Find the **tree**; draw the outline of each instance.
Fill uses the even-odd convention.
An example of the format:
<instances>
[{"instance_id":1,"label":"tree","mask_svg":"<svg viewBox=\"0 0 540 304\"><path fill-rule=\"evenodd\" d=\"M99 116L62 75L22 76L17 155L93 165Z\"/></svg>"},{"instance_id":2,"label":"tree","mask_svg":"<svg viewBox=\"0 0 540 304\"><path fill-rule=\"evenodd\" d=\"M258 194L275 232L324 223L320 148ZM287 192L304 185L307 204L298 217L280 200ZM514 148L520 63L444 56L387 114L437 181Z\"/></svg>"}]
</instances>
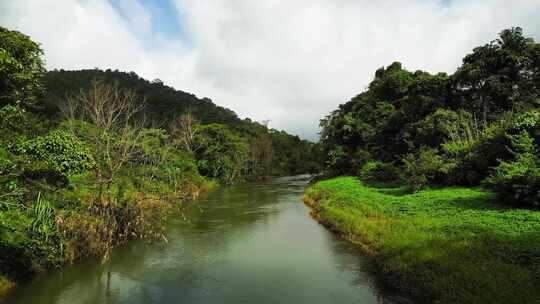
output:
<instances>
[{"instance_id":1,"label":"tree","mask_svg":"<svg viewBox=\"0 0 540 304\"><path fill-rule=\"evenodd\" d=\"M463 64L453 76L440 73L434 75L421 71L410 72L402 68L401 64L396 62L385 68L378 69L368 89L342 105L321 121L321 141L329 174L357 174L359 168L374 169L365 163L396 164L407 177L417 189L426 184L479 185L486 177L493 175L503 187L527 184L522 181L516 182L520 177L533 183L537 177L536 171L516 172L537 161L528 156L514 161L507 136L513 132L511 125L519 114L538 109L540 102L540 45L524 35L520 27L502 30L497 39L483 46L476 48L463 59ZM534 145L540 143L540 133L536 133ZM492 174L495 167L499 175Z\"/></svg>"},{"instance_id":2,"label":"tree","mask_svg":"<svg viewBox=\"0 0 540 304\"><path fill-rule=\"evenodd\" d=\"M199 170L203 175L219 179L223 182L228 184L240 177L243 169L245 168L248 150L246 141L241 137L231 131L227 126L219 124L210 124L197 127L196 141L200 147L195 154L197 161Z\"/></svg>"},{"instance_id":3,"label":"tree","mask_svg":"<svg viewBox=\"0 0 540 304\"><path fill-rule=\"evenodd\" d=\"M462 66L458 68L454 76L455 85L463 107L471 111L484 120L491 120L504 111L517 110L530 107L540 95L538 66L539 46L530 38L525 37L521 28L516 27L504 30L499 34L499 38L483 46L475 48L472 53L465 56Z\"/></svg>"},{"instance_id":4,"label":"tree","mask_svg":"<svg viewBox=\"0 0 540 304\"><path fill-rule=\"evenodd\" d=\"M190 153L194 153L199 147L199 143L195 141L198 130L197 126L199 125L198 121L191 113L187 113L179 116L172 121L169 125L169 131L173 138L173 142L178 142L181 147L186 151Z\"/></svg>"},{"instance_id":5,"label":"tree","mask_svg":"<svg viewBox=\"0 0 540 304\"><path fill-rule=\"evenodd\" d=\"M284 175L307 172L303 168L316 168L310 160L311 156L305 154L306 148L310 144L306 141L297 140L295 136L285 133L276 133L264 125L268 120L259 123L247 118L241 119L231 110L216 105L208 98L197 98L195 95L180 91L166 85L145 80L134 73L127 73L109 70L103 71L93 69L91 70L67 71L57 70L48 72L45 77L46 89L46 97L41 104L49 115L54 117L58 111L58 101L63 99L66 93L70 95L77 94L81 89L86 90L90 87L92 79L98 79L108 83L118 83L119 87L133 89L146 98L144 113L149 121L158 121L160 126L166 126L169 132L171 142L179 149L187 151L198 151L197 143L192 140L199 124L207 124L216 123L225 125L234 133L250 142L254 138L266 133L270 134L272 145L272 175ZM243 170L244 174L253 174L251 170ZM293 155L303 155L301 157L289 157Z\"/></svg>"},{"instance_id":6,"label":"tree","mask_svg":"<svg viewBox=\"0 0 540 304\"><path fill-rule=\"evenodd\" d=\"M64 116L70 120L70 127L72 131L77 132L91 143L94 148L94 157L97 164L95 168L96 177L99 185L98 200L102 202L104 191L108 193L114 179L124 164L134 157L137 152L139 140L143 134L141 131L144 124L144 119L135 116L144 108L144 100L136 95L135 91L122 89L99 82L94 82L88 91L81 91L77 96L69 96L61 109ZM92 124L84 126L77 125L76 119Z\"/></svg>"},{"instance_id":7,"label":"tree","mask_svg":"<svg viewBox=\"0 0 540 304\"><path fill-rule=\"evenodd\" d=\"M43 52L37 43L33 41L27 36L19 32L10 30L0 27L0 107L10 104L20 103L26 106L32 106L36 101L36 94L40 92L41 88L41 79L44 74L45 70L42 56Z\"/></svg>"}]
</instances>

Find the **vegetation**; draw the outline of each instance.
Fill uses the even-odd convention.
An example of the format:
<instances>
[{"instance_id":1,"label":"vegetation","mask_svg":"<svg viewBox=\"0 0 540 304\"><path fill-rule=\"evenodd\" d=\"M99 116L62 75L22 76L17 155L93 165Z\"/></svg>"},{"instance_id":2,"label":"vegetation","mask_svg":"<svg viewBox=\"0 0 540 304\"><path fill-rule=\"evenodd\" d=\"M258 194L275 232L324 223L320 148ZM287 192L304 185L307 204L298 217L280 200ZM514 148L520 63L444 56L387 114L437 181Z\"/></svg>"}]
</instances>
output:
<instances>
[{"instance_id":1,"label":"vegetation","mask_svg":"<svg viewBox=\"0 0 540 304\"><path fill-rule=\"evenodd\" d=\"M314 144L248 119L241 120L230 110L216 106L209 99L202 99L166 86L160 81L149 82L132 73L93 70L45 72L40 46L28 37L18 32L0 28L0 290L11 286L11 282L34 273L88 256L107 257L113 247L135 238L151 241L164 240L163 221L174 207L218 183L230 183L284 174L303 173L318 169L312 155Z\"/></svg>"},{"instance_id":2,"label":"vegetation","mask_svg":"<svg viewBox=\"0 0 540 304\"><path fill-rule=\"evenodd\" d=\"M410 194L403 188L379 188L367 187L353 177L341 177L319 182L307 189L304 201L312 207L314 217L344 237L356 243L375 261L384 277L404 294L408 294L419 303L535 303L540 297L540 291L537 287L540 283L540 212L506 207L494 202L494 193L471 188L435 188Z\"/></svg>"},{"instance_id":3,"label":"vegetation","mask_svg":"<svg viewBox=\"0 0 540 304\"><path fill-rule=\"evenodd\" d=\"M532 303L539 300L540 268L540 166L540 44L524 36L521 28L511 28L501 32L498 39L475 49L463 59L463 63L452 76L441 72L435 75L422 71L408 72L397 62L376 71L374 79L366 90L322 120L321 147L326 156L324 176L353 175L319 182L306 191L305 201L313 208L313 215L324 224L360 245L374 260L390 283L419 302L432 303Z\"/></svg>"},{"instance_id":4,"label":"vegetation","mask_svg":"<svg viewBox=\"0 0 540 304\"><path fill-rule=\"evenodd\" d=\"M128 73L117 71L93 69L89 70L71 71L57 70L46 73L44 80L46 91L39 104L40 112L54 120L58 120L66 95L78 95L81 90L87 90L96 81L110 85L114 84L121 89L133 91L137 96L144 97L146 103L142 112L145 118L145 126L166 129L170 135L175 135L175 146L180 149L200 155L196 149L202 148L194 141L198 130L203 130L205 125L216 124L213 129L220 128L223 135L229 133L235 137L239 137L246 143L248 152L243 161L241 174L234 174L237 179L258 179L266 177L299 174L308 172L315 173L320 171L318 145L284 132L269 128L264 124L252 121L248 118L242 120L232 111L216 105L208 98L200 99L193 95L164 85L159 79L150 82L139 77L133 72ZM224 176L221 180L228 183L230 178ZM209 169L209 176L214 177ZM197 136L201 140L205 141L201 136Z\"/></svg>"},{"instance_id":5,"label":"vegetation","mask_svg":"<svg viewBox=\"0 0 540 304\"><path fill-rule=\"evenodd\" d=\"M327 176L347 175L359 175L365 180L371 182L372 174L366 175L365 170L374 164L388 172L393 165L402 175L397 179L408 184L412 190L418 191L430 185L488 186L505 197L504 201L526 206L538 206L538 150L540 146L539 106L540 102L540 44L524 36L521 28L511 28L501 32L499 38L486 45L476 48L463 59L463 63L452 76L441 72L435 75L422 71L408 72L397 62L376 71L375 77L366 91L344 104L321 121L321 144L324 152Z\"/></svg>"}]
</instances>

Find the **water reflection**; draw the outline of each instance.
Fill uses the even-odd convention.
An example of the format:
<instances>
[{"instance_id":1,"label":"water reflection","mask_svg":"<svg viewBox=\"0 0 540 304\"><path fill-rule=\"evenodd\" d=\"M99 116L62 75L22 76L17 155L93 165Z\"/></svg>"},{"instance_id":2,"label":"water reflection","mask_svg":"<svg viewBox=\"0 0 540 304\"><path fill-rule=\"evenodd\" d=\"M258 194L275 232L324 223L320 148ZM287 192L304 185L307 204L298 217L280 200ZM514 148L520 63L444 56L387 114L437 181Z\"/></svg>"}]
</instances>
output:
<instances>
[{"instance_id":1,"label":"water reflection","mask_svg":"<svg viewBox=\"0 0 540 304\"><path fill-rule=\"evenodd\" d=\"M269 182L225 187L204 195L195 203L186 207L170 223L168 230L169 244L149 246L141 242L134 242L113 252L110 261L104 264L99 261L87 261L44 276L24 284L13 293L7 303L264 303L387 303L388 297L383 296L372 282L372 277L365 272L366 263L354 246L337 239L309 218L307 208L299 201L307 182L307 176L275 179Z\"/></svg>"}]
</instances>

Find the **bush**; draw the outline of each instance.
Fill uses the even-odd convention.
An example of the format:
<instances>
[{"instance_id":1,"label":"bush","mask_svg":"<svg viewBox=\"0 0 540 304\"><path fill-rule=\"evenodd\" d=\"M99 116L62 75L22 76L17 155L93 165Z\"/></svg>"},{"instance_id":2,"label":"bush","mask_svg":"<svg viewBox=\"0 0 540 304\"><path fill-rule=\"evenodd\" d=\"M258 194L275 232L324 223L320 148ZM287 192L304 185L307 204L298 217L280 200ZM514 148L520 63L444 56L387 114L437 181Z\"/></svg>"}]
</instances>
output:
<instances>
[{"instance_id":1,"label":"bush","mask_svg":"<svg viewBox=\"0 0 540 304\"><path fill-rule=\"evenodd\" d=\"M30 159L42 162L53 171L59 172L67 175L70 174L83 172L94 167L95 163L90 149L87 147L71 133L61 130L55 130L43 136L40 136L31 140L24 142L18 150L19 153L29 157Z\"/></svg>"},{"instance_id":2,"label":"bush","mask_svg":"<svg viewBox=\"0 0 540 304\"><path fill-rule=\"evenodd\" d=\"M507 135L511 141L512 152L515 156L515 161L501 161L491 176L484 182L486 186L493 189L501 195L510 200L513 204L525 206L540 207L540 160L538 157L538 149L533 139L525 129L521 133L514 135Z\"/></svg>"},{"instance_id":3,"label":"bush","mask_svg":"<svg viewBox=\"0 0 540 304\"><path fill-rule=\"evenodd\" d=\"M413 191L419 191L429 184L444 181L443 177L451 170L452 164L447 163L443 157L439 155L437 149L424 147L416 154L407 154L402 160L404 164L404 170L406 181Z\"/></svg>"},{"instance_id":4,"label":"bush","mask_svg":"<svg viewBox=\"0 0 540 304\"><path fill-rule=\"evenodd\" d=\"M1 147L0 148L0 175L7 174L13 166L13 158L12 154L8 151Z\"/></svg>"},{"instance_id":5,"label":"bush","mask_svg":"<svg viewBox=\"0 0 540 304\"><path fill-rule=\"evenodd\" d=\"M114 203L98 204L89 204L87 210L73 211L66 212L57 218L57 225L59 230L68 242L67 259L72 260L88 256L101 256L107 258L112 248L126 242L131 239L141 239L149 241L159 241L165 239L164 232L163 220L167 215L171 205L164 202L154 196L131 191L121 200Z\"/></svg>"},{"instance_id":6,"label":"bush","mask_svg":"<svg viewBox=\"0 0 540 304\"><path fill-rule=\"evenodd\" d=\"M372 184L377 182L386 183L395 182L400 178L398 169L394 165L390 163L385 163L378 161L369 161L364 164L360 170L359 175L360 179L365 183Z\"/></svg>"},{"instance_id":7,"label":"bush","mask_svg":"<svg viewBox=\"0 0 540 304\"><path fill-rule=\"evenodd\" d=\"M511 162L501 162L496 169L494 174L485 181L485 185L499 193L500 195L509 199L511 203L518 205L525 206L540 207L540 162L538 158L530 154L525 155L521 155L518 160Z\"/></svg>"}]
</instances>

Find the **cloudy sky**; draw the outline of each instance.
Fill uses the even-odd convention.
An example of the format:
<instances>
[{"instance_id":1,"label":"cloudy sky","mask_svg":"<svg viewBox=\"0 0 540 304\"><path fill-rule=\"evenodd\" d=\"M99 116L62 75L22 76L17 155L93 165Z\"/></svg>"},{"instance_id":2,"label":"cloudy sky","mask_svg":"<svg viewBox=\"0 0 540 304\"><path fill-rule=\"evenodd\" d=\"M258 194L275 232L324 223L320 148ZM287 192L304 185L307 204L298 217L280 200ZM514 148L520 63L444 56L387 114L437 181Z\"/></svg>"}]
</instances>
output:
<instances>
[{"instance_id":1,"label":"cloudy sky","mask_svg":"<svg viewBox=\"0 0 540 304\"><path fill-rule=\"evenodd\" d=\"M233 109L241 116L260 121L270 119L270 125L313 140L317 137L319 119L353 96L365 89L377 68L398 60L408 69L453 72L465 54L473 48L494 39L500 30L513 26L522 26L527 35L540 40L540 0L286 0L0 0L0 25L22 31L41 43L45 51L48 68L80 69L97 67L133 71L150 80L157 78L176 88L210 98L217 104Z\"/></svg>"}]
</instances>

